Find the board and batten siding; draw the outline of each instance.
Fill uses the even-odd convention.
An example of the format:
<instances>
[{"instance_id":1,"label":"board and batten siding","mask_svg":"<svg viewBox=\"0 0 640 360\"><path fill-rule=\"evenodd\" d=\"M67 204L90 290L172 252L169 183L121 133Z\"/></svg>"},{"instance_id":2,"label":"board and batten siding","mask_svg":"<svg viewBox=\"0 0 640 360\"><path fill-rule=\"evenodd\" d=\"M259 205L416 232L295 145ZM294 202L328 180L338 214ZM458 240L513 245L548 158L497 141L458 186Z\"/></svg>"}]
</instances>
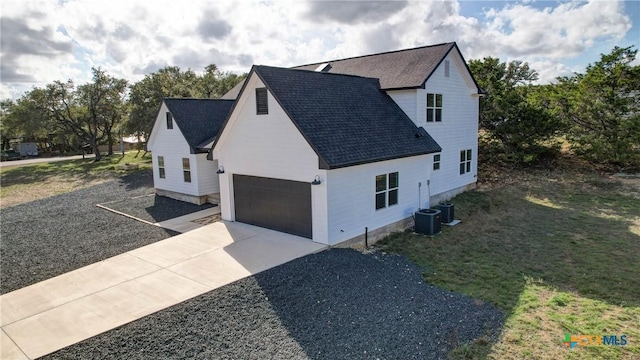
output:
<instances>
[{"instance_id":1,"label":"board and batten siding","mask_svg":"<svg viewBox=\"0 0 640 360\"><path fill-rule=\"evenodd\" d=\"M426 182L429 178L429 168L424 164L428 164L430 155L415 156L337 169L327 171L328 217L328 244L333 245L364 234L366 226L371 231L410 217L415 211L428 206L428 196L426 190ZM398 204L376 210L375 206L376 183L375 179L377 175L388 174L394 172L399 172L399 189Z\"/></svg>"},{"instance_id":2,"label":"board and batten siding","mask_svg":"<svg viewBox=\"0 0 640 360\"><path fill-rule=\"evenodd\" d=\"M318 168L318 157L269 91L268 96L268 114L256 115L256 89L265 86L254 73L247 82L246 88L239 98L236 106L213 151L213 156L226 171L220 175L221 216L224 220L235 221L235 213L233 195L233 174L247 175L311 183L317 175L323 182L319 185L311 185L313 230L313 241L326 243L326 226L327 220L326 197L326 171Z\"/></svg>"},{"instance_id":3,"label":"board and batten siding","mask_svg":"<svg viewBox=\"0 0 640 360\"><path fill-rule=\"evenodd\" d=\"M168 109L164 103L163 103L158 114L152 133L149 149L152 154L154 188L159 189L197 196L201 195L198 190L198 176L196 155L190 153L189 145L180 131L175 121L173 123L173 129L167 129L166 124L166 113ZM190 158L191 175L192 183L184 183L182 160L184 158ZM165 174L165 179L159 178L158 161L158 156L164 156Z\"/></svg>"}]
</instances>

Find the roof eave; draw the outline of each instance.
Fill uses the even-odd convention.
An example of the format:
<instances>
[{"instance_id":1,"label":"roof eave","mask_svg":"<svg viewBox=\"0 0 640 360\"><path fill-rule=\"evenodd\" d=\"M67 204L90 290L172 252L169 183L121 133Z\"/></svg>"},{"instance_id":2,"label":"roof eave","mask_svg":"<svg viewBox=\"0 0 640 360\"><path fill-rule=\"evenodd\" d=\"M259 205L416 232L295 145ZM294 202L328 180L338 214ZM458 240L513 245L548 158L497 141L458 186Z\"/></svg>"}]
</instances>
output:
<instances>
[{"instance_id":1,"label":"roof eave","mask_svg":"<svg viewBox=\"0 0 640 360\"><path fill-rule=\"evenodd\" d=\"M332 165L327 164L327 167L322 169L328 170L332 170L354 166L361 165L369 164L379 162L411 157L418 156L427 155L429 154L441 152L441 147L439 150L433 149L428 151L415 153L405 154L393 156L374 159L358 161Z\"/></svg>"}]
</instances>

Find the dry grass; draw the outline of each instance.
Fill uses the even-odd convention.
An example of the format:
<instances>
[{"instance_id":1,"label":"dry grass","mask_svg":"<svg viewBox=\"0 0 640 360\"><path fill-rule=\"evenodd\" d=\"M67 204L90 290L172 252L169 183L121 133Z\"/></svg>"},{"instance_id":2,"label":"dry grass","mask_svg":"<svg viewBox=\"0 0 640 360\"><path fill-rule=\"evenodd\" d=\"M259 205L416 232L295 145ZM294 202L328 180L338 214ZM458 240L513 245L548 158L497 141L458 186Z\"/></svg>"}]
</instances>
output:
<instances>
[{"instance_id":1,"label":"dry grass","mask_svg":"<svg viewBox=\"0 0 640 360\"><path fill-rule=\"evenodd\" d=\"M640 179L620 179L578 162L561 159L550 169L483 168L480 172L478 189L461 195L454 199L456 216L463 222L453 228L445 227L440 235L428 237L407 232L393 235L379 243L383 249L404 254L424 268L424 276L428 282L490 302L504 310L507 317L505 326L498 342L493 344L482 338L474 344L464 344L451 353L451 358L534 359L623 359L640 358L640 279L640 204ZM603 346L568 349L562 344L565 333L576 335L628 335L628 346Z\"/></svg>"},{"instance_id":2,"label":"dry grass","mask_svg":"<svg viewBox=\"0 0 640 360\"><path fill-rule=\"evenodd\" d=\"M130 172L135 171L148 170L151 166L150 154L143 158L135 152L128 152L125 157L119 156L104 157L100 162L95 162L91 159L81 159L47 163L42 163L25 166L12 166L0 168L0 209L56 195L99 184Z\"/></svg>"}]
</instances>

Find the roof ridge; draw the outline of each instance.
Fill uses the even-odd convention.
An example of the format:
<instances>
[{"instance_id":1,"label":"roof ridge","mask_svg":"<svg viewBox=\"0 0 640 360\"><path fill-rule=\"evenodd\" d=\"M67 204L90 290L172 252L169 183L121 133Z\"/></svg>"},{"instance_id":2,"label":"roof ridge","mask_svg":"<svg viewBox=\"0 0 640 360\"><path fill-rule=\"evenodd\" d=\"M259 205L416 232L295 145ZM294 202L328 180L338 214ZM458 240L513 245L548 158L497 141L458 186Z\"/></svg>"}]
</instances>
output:
<instances>
[{"instance_id":1,"label":"roof ridge","mask_svg":"<svg viewBox=\"0 0 640 360\"><path fill-rule=\"evenodd\" d=\"M265 65L253 65L256 67L262 67L280 69L278 70L295 71L304 72L318 74L323 74L327 75L338 76L358 78L366 80L370 80L375 81L379 83L380 78L362 76L350 74L341 73L337 73L318 71L303 69L290 68L280 67Z\"/></svg>"},{"instance_id":2,"label":"roof ridge","mask_svg":"<svg viewBox=\"0 0 640 360\"><path fill-rule=\"evenodd\" d=\"M212 98L204 98L184 97L164 97L163 100L203 100L210 101L208 100L221 101L235 101L230 99Z\"/></svg>"},{"instance_id":3,"label":"roof ridge","mask_svg":"<svg viewBox=\"0 0 640 360\"><path fill-rule=\"evenodd\" d=\"M344 58L340 59L328 60L299 65L294 66L293 68L308 66L318 64L335 62L355 59L368 57L373 56L383 55L401 52L428 48L432 47L436 47L446 45L456 45L456 42L446 42L444 43L434 44L411 48L403 49L388 51L378 53L362 55Z\"/></svg>"}]
</instances>

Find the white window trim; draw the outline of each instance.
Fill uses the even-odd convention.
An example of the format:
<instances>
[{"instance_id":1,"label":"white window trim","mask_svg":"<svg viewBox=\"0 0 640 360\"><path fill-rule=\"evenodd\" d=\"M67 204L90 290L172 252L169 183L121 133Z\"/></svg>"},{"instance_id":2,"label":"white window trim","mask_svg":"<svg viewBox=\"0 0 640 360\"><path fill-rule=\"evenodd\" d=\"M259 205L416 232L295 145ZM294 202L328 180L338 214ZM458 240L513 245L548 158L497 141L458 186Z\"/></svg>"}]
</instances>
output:
<instances>
[{"instance_id":1,"label":"white window trim","mask_svg":"<svg viewBox=\"0 0 640 360\"><path fill-rule=\"evenodd\" d=\"M166 179L166 170L164 162L164 157L162 156L157 156L158 168L158 175L160 179Z\"/></svg>"},{"instance_id":2,"label":"white window trim","mask_svg":"<svg viewBox=\"0 0 640 360\"><path fill-rule=\"evenodd\" d=\"M378 191L376 187L374 200L376 209L376 211L384 209L389 207L394 206L399 204L399 172L395 171L390 173L382 174L376 176L376 179L381 176L385 176L385 181L386 189ZM383 207L377 208L377 199L378 195L385 193L385 203ZM390 204L389 197L390 192L395 190L397 194L396 201L394 204ZM397 179L397 183L395 187L390 187L390 174L396 174Z\"/></svg>"},{"instance_id":3,"label":"white window trim","mask_svg":"<svg viewBox=\"0 0 640 360\"><path fill-rule=\"evenodd\" d=\"M460 176L465 175L472 172L472 157L473 157L472 153L472 149L465 149L460 151Z\"/></svg>"},{"instance_id":4,"label":"white window trim","mask_svg":"<svg viewBox=\"0 0 640 360\"><path fill-rule=\"evenodd\" d=\"M443 116L443 107L444 99L443 94L439 93L427 93L426 98L426 123L441 123ZM429 106L429 99L431 96L433 99L433 106ZM433 116L432 120L430 120L429 115L429 110L432 110ZM437 104L438 95L441 99L441 103L439 107ZM440 111L440 120L437 120L437 115L439 109Z\"/></svg>"},{"instance_id":5,"label":"white window trim","mask_svg":"<svg viewBox=\"0 0 640 360\"><path fill-rule=\"evenodd\" d=\"M191 183L192 181L190 166L190 159L188 158L182 158L183 170L183 182L187 183ZM187 171L189 174L189 179L187 182L186 175ZM185 159L187 162L188 167L185 167Z\"/></svg>"},{"instance_id":6,"label":"white window trim","mask_svg":"<svg viewBox=\"0 0 640 360\"><path fill-rule=\"evenodd\" d=\"M433 161L433 171L437 171L441 169L441 164L442 158L441 153L436 153L438 154L434 154ZM436 159L437 156L437 161ZM436 167L437 164L437 169Z\"/></svg>"}]
</instances>

